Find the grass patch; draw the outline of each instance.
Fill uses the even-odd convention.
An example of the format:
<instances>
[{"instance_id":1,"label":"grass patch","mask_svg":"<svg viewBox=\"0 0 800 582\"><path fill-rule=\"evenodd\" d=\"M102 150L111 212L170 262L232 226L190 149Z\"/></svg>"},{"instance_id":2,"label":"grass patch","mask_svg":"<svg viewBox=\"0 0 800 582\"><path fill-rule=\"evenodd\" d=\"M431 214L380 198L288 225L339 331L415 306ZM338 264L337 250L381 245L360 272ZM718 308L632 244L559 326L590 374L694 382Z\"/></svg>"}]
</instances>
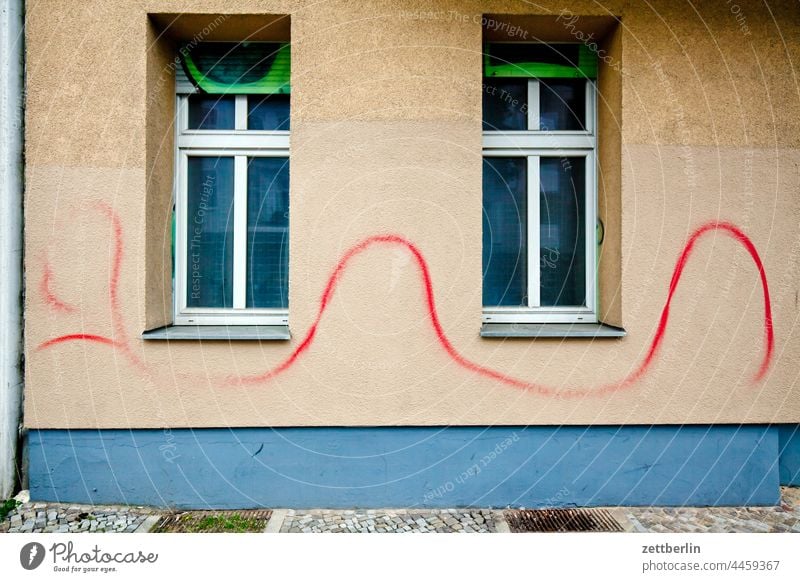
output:
<instances>
[{"instance_id":1,"label":"grass patch","mask_svg":"<svg viewBox=\"0 0 800 582\"><path fill-rule=\"evenodd\" d=\"M269 513L263 511L261 515L248 516L235 512L186 512L186 513L168 516L162 519L154 529L154 533L250 533L263 531L269 518Z\"/></svg>"},{"instance_id":2,"label":"grass patch","mask_svg":"<svg viewBox=\"0 0 800 582\"><path fill-rule=\"evenodd\" d=\"M21 503L13 498L3 501L0 505L0 521L5 520L9 513L17 508Z\"/></svg>"},{"instance_id":3,"label":"grass patch","mask_svg":"<svg viewBox=\"0 0 800 582\"><path fill-rule=\"evenodd\" d=\"M204 517L196 522L190 522L187 526L187 531L192 532L200 532L221 531L235 533L240 533L257 531L261 531L264 527L260 525L260 520L245 518L237 513L229 516L210 516Z\"/></svg>"}]
</instances>

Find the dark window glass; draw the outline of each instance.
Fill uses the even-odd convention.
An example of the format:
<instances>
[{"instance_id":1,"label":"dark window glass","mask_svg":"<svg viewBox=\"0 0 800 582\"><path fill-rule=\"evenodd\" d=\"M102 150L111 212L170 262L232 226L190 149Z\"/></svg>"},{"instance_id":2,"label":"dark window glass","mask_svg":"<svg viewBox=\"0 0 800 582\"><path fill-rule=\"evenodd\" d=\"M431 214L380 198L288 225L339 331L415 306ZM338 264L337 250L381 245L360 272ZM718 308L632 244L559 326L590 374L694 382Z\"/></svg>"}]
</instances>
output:
<instances>
[{"instance_id":1,"label":"dark window glass","mask_svg":"<svg viewBox=\"0 0 800 582\"><path fill-rule=\"evenodd\" d=\"M188 190L187 241L188 253L187 276L187 307L232 308L233 269L234 157L189 157L188 162Z\"/></svg>"},{"instance_id":2,"label":"dark window glass","mask_svg":"<svg viewBox=\"0 0 800 582\"><path fill-rule=\"evenodd\" d=\"M485 78L483 89L483 131L518 131L527 129L527 80Z\"/></svg>"},{"instance_id":3,"label":"dark window glass","mask_svg":"<svg viewBox=\"0 0 800 582\"><path fill-rule=\"evenodd\" d=\"M586 304L585 275L586 271L585 234L585 157L540 157L540 302L542 306L582 306Z\"/></svg>"},{"instance_id":4,"label":"dark window glass","mask_svg":"<svg viewBox=\"0 0 800 582\"><path fill-rule=\"evenodd\" d=\"M248 129L253 130L281 130L288 131L290 128L290 96L285 94L276 94L263 97L252 95L248 97Z\"/></svg>"},{"instance_id":5,"label":"dark window glass","mask_svg":"<svg viewBox=\"0 0 800 582\"><path fill-rule=\"evenodd\" d=\"M289 191L289 158L267 157L254 157L248 159L247 238L247 260L246 267L247 277L246 306L260 308L286 308L288 304Z\"/></svg>"},{"instance_id":6,"label":"dark window glass","mask_svg":"<svg viewBox=\"0 0 800 582\"><path fill-rule=\"evenodd\" d=\"M527 288L527 158L516 158L485 157L483 166L483 306L528 306Z\"/></svg>"},{"instance_id":7,"label":"dark window glass","mask_svg":"<svg viewBox=\"0 0 800 582\"><path fill-rule=\"evenodd\" d=\"M586 80L578 79L549 79L540 81L540 130L553 130L576 131L585 129L586 87Z\"/></svg>"},{"instance_id":8,"label":"dark window glass","mask_svg":"<svg viewBox=\"0 0 800 582\"><path fill-rule=\"evenodd\" d=\"M195 130L222 130L235 129L235 98L231 96L190 95L188 100L189 106L189 119L188 128Z\"/></svg>"}]
</instances>

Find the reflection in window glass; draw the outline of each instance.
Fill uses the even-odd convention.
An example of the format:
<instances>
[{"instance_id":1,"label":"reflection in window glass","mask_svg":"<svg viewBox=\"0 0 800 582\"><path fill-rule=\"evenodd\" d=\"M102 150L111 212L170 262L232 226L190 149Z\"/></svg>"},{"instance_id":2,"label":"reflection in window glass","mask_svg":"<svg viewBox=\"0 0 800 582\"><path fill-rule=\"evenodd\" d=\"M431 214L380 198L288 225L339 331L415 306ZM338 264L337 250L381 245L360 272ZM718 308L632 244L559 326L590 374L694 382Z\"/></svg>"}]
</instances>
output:
<instances>
[{"instance_id":1,"label":"reflection in window glass","mask_svg":"<svg viewBox=\"0 0 800 582\"><path fill-rule=\"evenodd\" d=\"M485 78L483 89L483 131L519 131L527 129L527 80Z\"/></svg>"},{"instance_id":2,"label":"reflection in window glass","mask_svg":"<svg viewBox=\"0 0 800 582\"><path fill-rule=\"evenodd\" d=\"M582 306L586 304L585 274L586 270L585 231L585 157L540 157L540 300L542 306Z\"/></svg>"},{"instance_id":3,"label":"reflection in window glass","mask_svg":"<svg viewBox=\"0 0 800 582\"><path fill-rule=\"evenodd\" d=\"M488 306L527 306L527 162L526 158L485 157L483 166L483 305Z\"/></svg>"},{"instance_id":4,"label":"reflection in window glass","mask_svg":"<svg viewBox=\"0 0 800 582\"><path fill-rule=\"evenodd\" d=\"M189 157L187 180L187 247L188 251L187 274L187 307L231 308L233 304L233 218L234 192L234 157Z\"/></svg>"},{"instance_id":5,"label":"reflection in window glass","mask_svg":"<svg viewBox=\"0 0 800 582\"><path fill-rule=\"evenodd\" d=\"M586 81L581 79L552 79L540 81L540 129L546 131L579 131L585 129L585 103Z\"/></svg>"},{"instance_id":6,"label":"reflection in window glass","mask_svg":"<svg viewBox=\"0 0 800 582\"><path fill-rule=\"evenodd\" d=\"M235 98L231 96L203 95L190 95L188 101L188 129L197 130L224 130L235 129Z\"/></svg>"},{"instance_id":7,"label":"reflection in window glass","mask_svg":"<svg viewBox=\"0 0 800 582\"><path fill-rule=\"evenodd\" d=\"M286 308L288 304L289 192L289 158L269 157L254 157L248 159L247 220L246 306L260 308Z\"/></svg>"},{"instance_id":8,"label":"reflection in window glass","mask_svg":"<svg viewBox=\"0 0 800 582\"><path fill-rule=\"evenodd\" d=\"M248 122L247 127L251 130L279 130L288 131L290 128L290 96L285 94L275 94L262 97L252 95L248 97Z\"/></svg>"}]
</instances>

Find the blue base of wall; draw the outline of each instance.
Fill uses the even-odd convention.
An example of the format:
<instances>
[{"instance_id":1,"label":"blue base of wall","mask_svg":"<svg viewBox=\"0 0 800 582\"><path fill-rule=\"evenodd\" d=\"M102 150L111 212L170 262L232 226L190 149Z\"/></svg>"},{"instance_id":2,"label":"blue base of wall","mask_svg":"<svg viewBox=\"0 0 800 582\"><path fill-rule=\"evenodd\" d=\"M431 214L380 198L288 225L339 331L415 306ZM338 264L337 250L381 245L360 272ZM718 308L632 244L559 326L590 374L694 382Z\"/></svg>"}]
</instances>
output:
<instances>
[{"instance_id":1,"label":"blue base of wall","mask_svg":"<svg viewBox=\"0 0 800 582\"><path fill-rule=\"evenodd\" d=\"M187 508L318 507L512 507L638 505L775 505L779 499L779 426L629 426L625 427L503 427L263 428L146 430L34 430L29 433L29 482L32 499L82 503L119 503ZM800 458L800 431L792 446Z\"/></svg>"},{"instance_id":2,"label":"blue base of wall","mask_svg":"<svg viewBox=\"0 0 800 582\"><path fill-rule=\"evenodd\" d=\"M800 486L800 425L779 425L779 446L780 450L779 465L780 482L784 485Z\"/></svg>"}]
</instances>

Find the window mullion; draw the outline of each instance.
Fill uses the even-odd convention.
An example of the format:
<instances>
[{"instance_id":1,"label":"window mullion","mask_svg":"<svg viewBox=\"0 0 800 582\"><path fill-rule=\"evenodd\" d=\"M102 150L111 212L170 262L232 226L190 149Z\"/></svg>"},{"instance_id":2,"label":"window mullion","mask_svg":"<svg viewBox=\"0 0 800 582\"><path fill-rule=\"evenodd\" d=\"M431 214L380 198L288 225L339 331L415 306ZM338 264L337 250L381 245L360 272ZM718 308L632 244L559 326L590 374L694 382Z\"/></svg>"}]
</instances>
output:
<instances>
[{"instance_id":1,"label":"window mullion","mask_svg":"<svg viewBox=\"0 0 800 582\"><path fill-rule=\"evenodd\" d=\"M187 222L188 208L187 176L188 172L188 156L182 152L178 152L178 163L177 182L175 192L176 201L175 206L175 218L177 241L174 260L178 310L182 312L187 306L188 283L187 278L189 253L188 244L188 226Z\"/></svg>"},{"instance_id":2,"label":"window mullion","mask_svg":"<svg viewBox=\"0 0 800 582\"><path fill-rule=\"evenodd\" d=\"M586 233L585 237L586 251L586 305L591 311L596 313L597 303L597 214L598 216L596 189L596 161L595 152L593 151L587 155L585 163L586 167L586 202L585 225Z\"/></svg>"},{"instance_id":3,"label":"window mullion","mask_svg":"<svg viewBox=\"0 0 800 582\"><path fill-rule=\"evenodd\" d=\"M527 113L528 129L530 131L536 131L540 130L540 85L538 80L534 79L530 79L528 82L528 109Z\"/></svg>"},{"instance_id":4,"label":"window mullion","mask_svg":"<svg viewBox=\"0 0 800 582\"><path fill-rule=\"evenodd\" d=\"M592 80L587 79L585 91L585 128L591 136L596 134L596 109L595 86Z\"/></svg>"},{"instance_id":5,"label":"window mullion","mask_svg":"<svg viewBox=\"0 0 800 582\"><path fill-rule=\"evenodd\" d=\"M527 172L528 176L527 185L527 232L528 254L527 268L528 290L528 308L540 307L540 194L540 156L528 156L527 161Z\"/></svg>"},{"instance_id":6,"label":"window mullion","mask_svg":"<svg viewBox=\"0 0 800 582\"><path fill-rule=\"evenodd\" d=\"M244 309L246 305L246 268L247 246L247 156L235 156L234 177L234 222L233 243L234 247L233 276L233 309Z\"/></svg>"},{"instance_id":7,"label":"window mullion","mask_svg":"<svg viewBox=\"0 0 800 582\"><path fill-rule=\"evenodd\" d=\"M178 102L179 111L178 112L178 126L179 132L185 132L188 128L188 98L185 96L180 96Z\"/></svg>"},{"instance_id":8,"label":"window mullion","mask_svg":"<svg viewBox=\"0 0 800 582\"><path fill-rule=\"evenodd\" d=\"M243 131L247 130L247 115L248 111L247 100L248 99L247 95L236 95L235 100L235 107L234 111L235 119L235 130L239 131Z\"/></svg>"}]
</instances>

